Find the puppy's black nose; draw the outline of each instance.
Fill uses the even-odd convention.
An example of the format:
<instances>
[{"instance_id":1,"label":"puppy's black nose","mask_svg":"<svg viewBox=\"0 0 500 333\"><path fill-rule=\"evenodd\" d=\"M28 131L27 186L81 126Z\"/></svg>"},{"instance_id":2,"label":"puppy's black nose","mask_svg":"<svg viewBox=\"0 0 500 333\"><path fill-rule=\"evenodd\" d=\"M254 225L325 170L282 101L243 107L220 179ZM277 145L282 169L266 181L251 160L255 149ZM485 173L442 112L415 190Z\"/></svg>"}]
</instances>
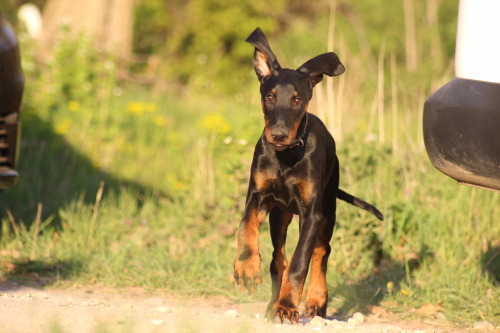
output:
<instances>
[{"instance_id":1,"label":"puppy's black nose","mask_svg":"<svg viewBox=\"0 0 500 333\"><path fill-rule=\"evenodd\" d=\"M271 133L271 135L274 141L277 142L281 142L285 141L288 137L288 131L287 131L283 129L273 129Z\"/></svg>"}]
</instances>

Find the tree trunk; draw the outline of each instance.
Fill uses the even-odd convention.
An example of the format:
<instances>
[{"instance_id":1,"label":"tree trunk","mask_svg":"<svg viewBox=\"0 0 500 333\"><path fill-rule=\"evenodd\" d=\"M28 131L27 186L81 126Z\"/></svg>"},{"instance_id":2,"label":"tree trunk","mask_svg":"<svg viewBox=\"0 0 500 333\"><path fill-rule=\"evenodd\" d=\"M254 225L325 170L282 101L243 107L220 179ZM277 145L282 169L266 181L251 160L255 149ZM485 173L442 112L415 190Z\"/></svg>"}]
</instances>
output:
<instances>
[{"instance_id":1,"label":"tree trunk","mask_svg":"<svg viewBox=\"0 0 500 333\"><path fill-rule=\"evenodd\" d=\"M128 59L131 51L133 19L133 14L134 0L89 0L78 2L71 0L48 0L43 11L43 30L41 40L42 53L48 54L57 38L61 26L66 25L68 26L72 34L78 34L83 32L88 33L92 36L98 48L117 54L121 59Z\"/></svg>"}]
</instances>

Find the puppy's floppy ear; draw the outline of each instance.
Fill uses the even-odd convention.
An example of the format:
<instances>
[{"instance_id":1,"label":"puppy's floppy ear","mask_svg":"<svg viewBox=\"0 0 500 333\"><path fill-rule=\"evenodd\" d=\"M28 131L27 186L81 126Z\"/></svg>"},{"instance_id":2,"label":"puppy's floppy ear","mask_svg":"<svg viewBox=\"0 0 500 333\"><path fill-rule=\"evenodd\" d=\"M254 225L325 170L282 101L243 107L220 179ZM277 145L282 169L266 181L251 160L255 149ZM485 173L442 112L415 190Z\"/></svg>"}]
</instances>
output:
<instances>
[{"instance_id":1,"label":"puppy's floppy ear","mask_svg":"<svg viewBox=\"0 0 500 333\"><path fill-rule=\"evenodd\" d=\"M254 69L260 81L263 82L267 80L270 76L272 72L281 69L281 67L272 51L264 34L258 26L245 41L255 46L255 50L253 64Z\"/></svg>"},{"instance_id":2,"label":"puppy's floppy ear","mask_svg":"<svg viewBox=\"0 0 500 333\"><path fill-rule=\"evenodd\" d=\"M344 73L345 68L335 53L330 52L322 54L311 59L298 68L297 71L308 75L310 79L313 86L322 81L323 75L334 76L340 75Z\"/></svg>"}]
</instances>

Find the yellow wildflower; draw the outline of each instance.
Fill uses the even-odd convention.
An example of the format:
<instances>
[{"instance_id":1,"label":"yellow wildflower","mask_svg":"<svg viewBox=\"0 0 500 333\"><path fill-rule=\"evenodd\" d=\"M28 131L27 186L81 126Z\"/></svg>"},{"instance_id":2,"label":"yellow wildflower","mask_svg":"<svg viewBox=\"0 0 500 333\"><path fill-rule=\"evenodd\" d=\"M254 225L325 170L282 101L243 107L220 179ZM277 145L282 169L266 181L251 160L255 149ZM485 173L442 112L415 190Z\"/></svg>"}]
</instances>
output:
<instances>
[{"instance_id":1,"label":"yellow wildflower","mask_svg":"<svg viewBox=\"0 0 500 333\"><path fill-rule=\"evenodd\" d=\"M67 106L69 110L75 112L79 110L80 109L80 105L79 102L72 100L70 101L69 101Z\"/></svg>"},{"instance_id":2,"label":"yellow wildflower","mask_svg":"<svg viewBox=\"0 0 500 333\"><path fill-rule=\"evenodd\" d=\"M60 135L64 135L68 133L70 128L72 124L71 120L67 118L64 118L55 125L54 129L56 133Z\"/></svg>"},{"instance_id":3,"label":"yellow wildflower","mask_svg":"<svg viewBox=\"0 0 500 333\"><path fill-rule=\"evenodd\" d=\"M160 127L164 127L168 125L169 122L167 118L163 116L155 116L153 120L156 125Z\"/></svg>"},{"instance_id":4,"label":"yellow wildflower","mask_svg":"<svg viewBox=\"0 0 500 333\"><path fill-rule=\"evenodd\" d=\"M203 131L219 134L225 134L229 133L231 129L229 123L225 120L223 116L217 113L211 113L204 116L198 124L198 128Z\"/></svg>"},{"instance_id":5,"label":"yellow wildflower","mask_svg":"<svg viewBox=\"0 0 500 333\"><path fill-rule=\"evenodd\" d=\"M134 101L127 104L126 111L134 115L141 115L145 110L144 104L143 103L138 101Z\"/></svg>"}]
</instances>

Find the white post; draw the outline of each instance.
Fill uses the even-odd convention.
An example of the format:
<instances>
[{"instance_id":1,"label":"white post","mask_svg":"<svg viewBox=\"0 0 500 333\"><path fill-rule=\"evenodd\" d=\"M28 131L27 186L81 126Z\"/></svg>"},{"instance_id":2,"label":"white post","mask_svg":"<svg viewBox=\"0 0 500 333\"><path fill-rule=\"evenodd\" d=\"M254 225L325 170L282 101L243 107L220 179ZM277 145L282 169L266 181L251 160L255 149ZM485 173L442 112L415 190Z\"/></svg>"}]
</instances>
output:
<instances>
[{"instance_id":1,"label":"white post","mask_svg":"<svg viewBox=\"0 0 500 333\"><path fill-rule=\"evenodd\" d=\"M499 17L500 11L500 0L460 0L458 21L456 51L455 68L455 73L457 77L467 79L500 83L500 21Z\"/></svg>"}]
</instances>

